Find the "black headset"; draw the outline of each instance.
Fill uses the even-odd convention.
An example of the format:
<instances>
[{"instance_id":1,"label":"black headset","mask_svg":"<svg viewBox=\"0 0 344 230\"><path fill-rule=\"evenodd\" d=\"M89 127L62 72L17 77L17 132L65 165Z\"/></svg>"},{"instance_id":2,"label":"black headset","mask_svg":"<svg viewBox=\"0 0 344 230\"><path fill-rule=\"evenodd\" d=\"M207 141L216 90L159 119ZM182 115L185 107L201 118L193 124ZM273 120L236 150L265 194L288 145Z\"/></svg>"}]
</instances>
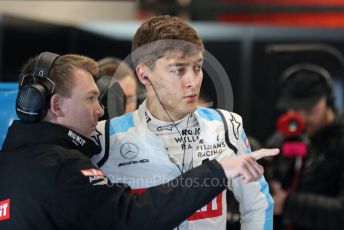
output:
<instances>
[{"instance_id":1,"label":"black headset","mask_svg":"<svg viewBox=\"0 0 344 230\"><path fill-rule=\"evenodd\" d=\"M53 94L55 86L55 83L49 78L49 74L54 63L59 56L59 55L54 53L48 52L42 52L38 57L33 69L32 73L22 76L21 81L19 85L19 91L16 100L16 112L21 121L28 123L33 123L42 120L45 116L48 110L50 103L50 99Z\"/></svg>"},{"instance_id":2,"label":"black headset","mask_svg":"<svg viewBox=\"0 0 344 230\"><path fill-rule=\"evenodd\" d=\"M100 92L99 101L103 104L104 114L99 120L104 120L115 117L125 114L126 102L126 97L124 92L119 83L113 76L105 75L100 75L96 80L97 86ZM101 66L114 62L119 60L119 59L108 57L110 58L105 58L98 61L98 67L101 68ZM109 104L107 99L110 98L111 102Z\"/></svg>"},{"instance_id":3,"label":"black headset","mask_svg":"<svg viewBox=\"0 0 344 230\"><path fill-rule=\"evenodd\" d=\"M282 86L291 78L297 73L301 71L307 71L315 73L322 78L327 88L327 105L332 108L334 108L335 98L333 87L333 83L332 81L331 74L324 68L318 65L313 64L309 63L299 63L291 66L286 69L281 75L281 81L280 83Z\"/></svg>"}]
</instances>

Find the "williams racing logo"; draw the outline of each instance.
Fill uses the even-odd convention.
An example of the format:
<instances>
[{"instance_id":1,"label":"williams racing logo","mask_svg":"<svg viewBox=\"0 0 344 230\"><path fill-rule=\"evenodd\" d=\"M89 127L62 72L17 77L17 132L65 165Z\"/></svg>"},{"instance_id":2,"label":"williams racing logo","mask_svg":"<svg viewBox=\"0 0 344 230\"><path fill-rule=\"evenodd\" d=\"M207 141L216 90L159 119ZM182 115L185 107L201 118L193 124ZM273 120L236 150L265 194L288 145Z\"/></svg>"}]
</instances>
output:
<instances>
[{"instance_id":1,"label":"williams racing logo","mask_svg":"<svg viewBox=\"0 0 344 230\"><path fill-rule=\"evenodd\" d=\"M109 182L106 176L100 169L92 168L91 169L87 169L81 170L81 173L85 176L89 178L89 180L90 184L95 185L108 185L109 183Z\"/></svg>"},{"instance_id":2,"label":"williams racing logo","mask_svg":"<svg viewBox=\"0 0 344 230\"><path fill-rule=\"evenodd\" d=\"M137 157L139 153L139 149L138 146L133 143L129 142L125 143L120 147L120 153L123 158L130 160L130 161L119 163L119 167L125 166L138 164L141 163L146 163L150 161L148 159L134 160L133 159Z\"/></svg>"}]
</instances>

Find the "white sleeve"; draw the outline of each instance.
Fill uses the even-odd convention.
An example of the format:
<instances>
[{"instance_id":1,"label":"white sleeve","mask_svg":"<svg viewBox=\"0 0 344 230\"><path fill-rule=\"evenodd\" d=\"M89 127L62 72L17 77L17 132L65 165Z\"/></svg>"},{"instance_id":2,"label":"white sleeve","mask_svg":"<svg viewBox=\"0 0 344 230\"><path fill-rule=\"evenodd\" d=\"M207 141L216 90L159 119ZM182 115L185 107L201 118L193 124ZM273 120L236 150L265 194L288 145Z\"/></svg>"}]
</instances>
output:
<instances>
[{"instance_id":1,"label":"white sleeve","mask_svg":"<svg viewBox=\"0 0 344 230\"><path fill-rule=\"evenodd\" d=\"M273 209L274 203L269 191L268 185L263 176L256 182L252 182L244 185L239 178L235 179L230 184L230 189L232 190L235 197L240 202L241 225L241 229L250 230L257 230L261 229L264 230L273 229ZM234 113L224 112L228 126L229 137L231 141L238 149L237 155L248 154L251 152L250 145L242 125L242 118L238 115Z\"/></svg>"}]
</instances>

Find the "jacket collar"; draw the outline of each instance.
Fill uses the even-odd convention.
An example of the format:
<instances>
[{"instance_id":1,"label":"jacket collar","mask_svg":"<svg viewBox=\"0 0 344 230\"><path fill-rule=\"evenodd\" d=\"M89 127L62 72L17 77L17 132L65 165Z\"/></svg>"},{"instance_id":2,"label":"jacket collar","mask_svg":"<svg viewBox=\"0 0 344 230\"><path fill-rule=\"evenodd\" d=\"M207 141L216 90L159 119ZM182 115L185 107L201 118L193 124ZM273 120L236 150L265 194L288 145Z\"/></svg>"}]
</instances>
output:
<instances>
[{"instance_id":1,"label":"jacket collar","mask_svg":"<svg viewBox=\"0 0 344 230\"><path fill-rule=\"evenodd\" d=\"M102 147L96 145L93 141L81 135L74 131L59 125L48 122L40 122L31 124L27 124L17 120L12 123L9 129L5 140L3 146L3 150L10 150L18 148L25 145L40 144L48 144L59 145L68 149L74 149L78 150L87 156L99 153Z\"/></svg>"}]
</instances>

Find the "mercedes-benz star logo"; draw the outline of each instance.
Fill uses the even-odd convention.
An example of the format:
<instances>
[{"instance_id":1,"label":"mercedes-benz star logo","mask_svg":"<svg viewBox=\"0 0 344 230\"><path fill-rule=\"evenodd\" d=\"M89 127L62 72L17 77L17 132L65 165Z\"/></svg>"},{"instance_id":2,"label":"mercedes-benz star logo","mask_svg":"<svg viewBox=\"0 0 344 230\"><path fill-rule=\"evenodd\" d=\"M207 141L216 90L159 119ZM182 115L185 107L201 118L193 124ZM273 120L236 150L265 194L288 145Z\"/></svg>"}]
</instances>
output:
<instances>
[{"instance_id":1,"label":"mercedes-benz star logo","mask_svg":"<svg viewBox=\"0 0 344 230\"><path fill-rule=\"evenodd\" d=\"M124 144L123 144L120 149L120 152L123 157L127 159L131 159L135 158L138 154L139 153L139 149L138 149L137 145L136 145L132 143L128 142Z\"/></svg>"}]
</instances>

